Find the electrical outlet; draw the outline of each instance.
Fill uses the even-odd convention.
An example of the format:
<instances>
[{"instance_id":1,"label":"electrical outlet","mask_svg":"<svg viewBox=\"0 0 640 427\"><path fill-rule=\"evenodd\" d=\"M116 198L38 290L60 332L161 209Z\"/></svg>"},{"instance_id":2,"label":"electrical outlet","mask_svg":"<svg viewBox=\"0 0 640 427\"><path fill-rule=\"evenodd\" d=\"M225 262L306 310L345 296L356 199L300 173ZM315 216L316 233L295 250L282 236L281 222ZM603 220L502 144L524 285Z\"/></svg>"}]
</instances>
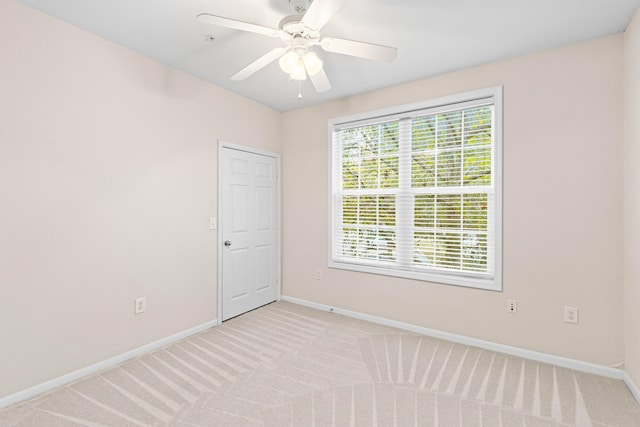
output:
<instances>
[{"instance_id":1,"label":"electrical outlet","mask_svg":"<svg viewBox=\"0 0 640 427\"><path fill-rule=\"evenodd\" d=\"M134 314L140 314L145 312L146 310L146 298L144 297L139 297L141 298L136 298L134 301Z\"/></svg>"},{"instance_id":2,"label":"electrical outlet","mask_svg":"<svg viewBox=\"0 0 640 427\"><path fill-rule=\"evenodd\" d=\"M566 306L564 308L564 322L577 324L578 322L578 308L574 307Z\"/></svg>"},{"instance_id":3,"label":"electrical outlet","mask_svg":"<svg viewBox=\"0 0 640 427\"><path fill-rule=\"evenodd\" d=\"M322 271L321 269L317 269L315 273L315 276L316 280L321 280L322 278Z\"/></svg>"},{"instance_id":4,"label":"electrical outlet","mask_svg":"<svg viewBox=\"0 0 640 427\"><path fill-rule=\"evenodd\" d=\"M517 301L512 299L508 299L510 300L507 300L507 312L513 314L517 314Z\"/></svg>"}]
</instances>

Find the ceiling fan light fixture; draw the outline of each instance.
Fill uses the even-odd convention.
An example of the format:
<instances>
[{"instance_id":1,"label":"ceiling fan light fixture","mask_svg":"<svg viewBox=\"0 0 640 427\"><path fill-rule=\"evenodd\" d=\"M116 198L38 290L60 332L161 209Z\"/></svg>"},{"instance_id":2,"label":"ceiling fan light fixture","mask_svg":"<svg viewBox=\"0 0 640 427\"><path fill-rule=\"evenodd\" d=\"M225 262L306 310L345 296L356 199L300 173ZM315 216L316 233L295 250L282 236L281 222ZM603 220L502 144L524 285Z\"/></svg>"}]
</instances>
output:
<instances>
[{"instance_id":1,"label":"ceiling fan light fixture","mask_svg":"<svg viewBox=\"0 0 640 427\"><path fill-rule=\"evenodd\" d=\"M307 73L311 76L313 76L320 72L323 66L323 62L319 58L315 52L309 51L302 57Z\"/></svg>"}]
</instances>

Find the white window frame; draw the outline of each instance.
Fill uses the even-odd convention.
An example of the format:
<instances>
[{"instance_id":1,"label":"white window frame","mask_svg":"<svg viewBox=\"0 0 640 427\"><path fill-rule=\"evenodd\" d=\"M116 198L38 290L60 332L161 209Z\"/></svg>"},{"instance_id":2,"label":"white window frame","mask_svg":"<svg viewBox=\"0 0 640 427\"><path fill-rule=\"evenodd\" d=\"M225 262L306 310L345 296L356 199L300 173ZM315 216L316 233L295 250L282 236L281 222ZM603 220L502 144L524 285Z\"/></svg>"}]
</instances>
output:
<instances>
[{"instance_id":1,"label":"white window frame","mask_svg":"<svg viewBox=\"0 0 640 427\"><path fill-rule=\"evenodd\" d=\"M502 181L503 165L502 157L503 145L503 86L498 86L429 100L422 102L393 107L359 114L330 119L328 123L329 171L329 226L328 267L374 274L413 279L431 282L498 291L503 290L502 275L502 201L503 185ZM447 110L454 106L458 109L463 103L492 98L494 111L493 133L494 141L492 153L493 159L492 182L494 186L494 196L495 208L493 224L487 224L495 236L494 273L492 278L471 277L463 273L449 272L443 274L436 271L419 271L385 267L363 260L346 260L334 258L335 237L334 220L336 218L334 198L337 191L335 186L342 184L333 182L334 152L334 130L357 122L358 126L371 122L391 121L395 118L404 117L414 111L423 110ZM400 228L397 221L396 229Z\"/></svg>"}]
</instances>

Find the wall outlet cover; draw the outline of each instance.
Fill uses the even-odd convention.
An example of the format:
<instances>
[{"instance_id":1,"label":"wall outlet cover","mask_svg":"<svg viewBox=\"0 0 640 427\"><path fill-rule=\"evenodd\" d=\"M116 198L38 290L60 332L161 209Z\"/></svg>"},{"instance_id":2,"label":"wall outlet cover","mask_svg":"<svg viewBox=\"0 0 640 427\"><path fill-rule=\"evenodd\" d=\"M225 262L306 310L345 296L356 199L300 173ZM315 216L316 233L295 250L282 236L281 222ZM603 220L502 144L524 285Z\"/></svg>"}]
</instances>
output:
<instances>
[{"instance_id":1,"label":"wall outlet cover","mask_svg":"<svg viewBox=\"0 0 640 427\"><path fill-rule=\"evenodd\" d=\"M565 306L564 309L564 322L577 324L578 322L579 311L578 308L569 306Z\"/></svg>"},{"instance_id":2,"label":"wall outlet cover","mask_svg":"<svg viewBox=\"0 0 640 427\"><path fill-rule=\"evenodd\" d=\"M139 297L141 298L136 298L134 301L134 314L140 314L145 312L146 310L146 298L144 297Z\"/></svg>"}]
</instances>

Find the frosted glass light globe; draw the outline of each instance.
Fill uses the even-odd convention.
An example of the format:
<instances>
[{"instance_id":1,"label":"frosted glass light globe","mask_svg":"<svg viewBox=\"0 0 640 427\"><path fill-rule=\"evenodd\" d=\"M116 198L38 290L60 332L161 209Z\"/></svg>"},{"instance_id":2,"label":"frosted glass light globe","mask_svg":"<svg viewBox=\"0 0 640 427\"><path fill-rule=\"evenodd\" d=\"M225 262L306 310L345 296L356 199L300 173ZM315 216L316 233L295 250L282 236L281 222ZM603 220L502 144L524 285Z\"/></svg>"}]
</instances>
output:
<instances>
[{"instance_id":1,"label":"frosted glass light globe","mask_svg":"<svg viewBox=\"0 0 640 427\"><path fill-rule=\"evenodd\" d=\"M290 74L298 62L298 55L292 51L291 51L279 58L279 64L281 68L285 73Z\"/></svg>"},{"instance_id":2,"label":"frosted glass light globe","mask_svg":"<svg viewBox=\"0 0 640 427\"><path fill-rule=\"evenodd\" d=\"M306 80L306 75L305 66L303 62L302 58L298 58L298 61L289 74L291 79L298 80Z\"/></svg>"},{"instance_id":3,"label":"frosted glass light globe","mask_svg":"<svg viewBox=\"0 0 640 427\"><path fill-rule=\"evenodd\" d=\"M303 59L306 70L310 76L314 76L322 69L323 63L318 57L315 52L309 51L304 55Z\"/></svg>"}]
</instances>

